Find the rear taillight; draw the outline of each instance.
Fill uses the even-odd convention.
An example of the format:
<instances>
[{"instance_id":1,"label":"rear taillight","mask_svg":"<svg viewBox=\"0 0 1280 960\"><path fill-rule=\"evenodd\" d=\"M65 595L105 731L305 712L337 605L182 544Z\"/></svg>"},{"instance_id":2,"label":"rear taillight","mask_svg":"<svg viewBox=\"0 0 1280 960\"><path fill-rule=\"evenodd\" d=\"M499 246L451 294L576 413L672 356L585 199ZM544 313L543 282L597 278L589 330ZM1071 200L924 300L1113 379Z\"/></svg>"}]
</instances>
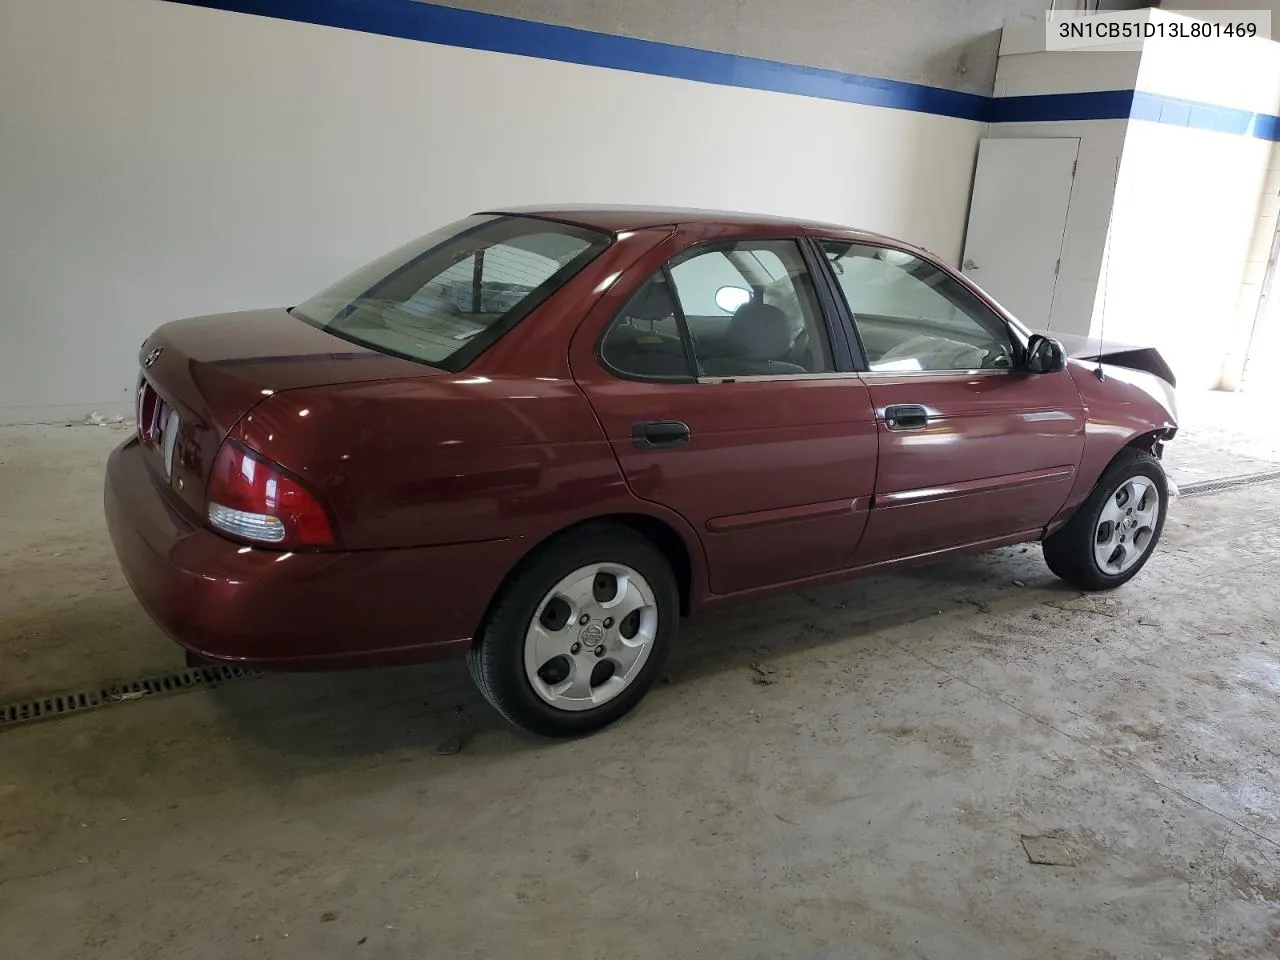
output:
<instances>
[{"instance_id":1,"label":"rear taillight","mask_svg":"<svg viewBox=\"0 0 1280 960\"><path fill-rule=\"evenodd\" d=\"M287 548L331 546L334 541L328 514L317 497L298 480L288 475L276 464L228 440L219 450L207 488L207 519L214 529L244 540Z\"/></svg>"}]
</instances>

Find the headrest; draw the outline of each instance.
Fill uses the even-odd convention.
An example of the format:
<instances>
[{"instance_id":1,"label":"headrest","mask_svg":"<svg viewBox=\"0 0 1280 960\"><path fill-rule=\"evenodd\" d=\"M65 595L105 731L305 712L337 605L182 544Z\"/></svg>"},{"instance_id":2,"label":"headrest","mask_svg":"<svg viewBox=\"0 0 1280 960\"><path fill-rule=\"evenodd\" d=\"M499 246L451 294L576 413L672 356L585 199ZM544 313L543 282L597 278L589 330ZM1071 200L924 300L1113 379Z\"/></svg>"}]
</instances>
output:
<instances>
[{"instance_id":1,"label":"headrest","mask_svg":"<svg viewBox=\"0 0 1280 960\"><path fill-rule=\"evenodd\" d=\"M665 281L649 280L627 305L624 313L631 318L646 321L662 320L674 314L674 306L670 292Z\"/></svg>"},{"instance_id":2,"label":"headrest","mask_svg":"<svg viewBox=\"0 0 1280 960\"><path fill-rule=\"evenodd\" d=\"M730 321L727 331L727 338L733 342L745 359L768 361L778 360L790 349L793 339L787 315L776 306L753 302L744 305L736 311Z\"/></svg>"}]
</instances>

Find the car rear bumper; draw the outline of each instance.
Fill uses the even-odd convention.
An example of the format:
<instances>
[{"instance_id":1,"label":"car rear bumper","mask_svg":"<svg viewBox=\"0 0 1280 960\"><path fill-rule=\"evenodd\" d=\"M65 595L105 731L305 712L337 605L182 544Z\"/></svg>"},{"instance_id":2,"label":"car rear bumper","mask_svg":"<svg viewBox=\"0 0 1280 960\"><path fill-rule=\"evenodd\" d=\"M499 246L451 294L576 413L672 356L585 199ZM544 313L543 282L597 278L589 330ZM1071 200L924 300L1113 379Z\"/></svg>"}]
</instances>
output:
<instances>
[{"instance_id":1,"label":"car rear bumper","mask_svg":"<svg viewBox=\"0 0 1280 960\"><path fill-rule=\"evenodd\" d=\"M183 647L207 658L277 669L333 669L438 660L460 655L467 649L499 584L525 551L520 539L410 549L293 554L238 545L193 524L168 503L144 461L143 449L135 438L119 446L109 457L104 494L105 514L114 549L131 588L150 617Z\"/></svg>"}]
</instances>

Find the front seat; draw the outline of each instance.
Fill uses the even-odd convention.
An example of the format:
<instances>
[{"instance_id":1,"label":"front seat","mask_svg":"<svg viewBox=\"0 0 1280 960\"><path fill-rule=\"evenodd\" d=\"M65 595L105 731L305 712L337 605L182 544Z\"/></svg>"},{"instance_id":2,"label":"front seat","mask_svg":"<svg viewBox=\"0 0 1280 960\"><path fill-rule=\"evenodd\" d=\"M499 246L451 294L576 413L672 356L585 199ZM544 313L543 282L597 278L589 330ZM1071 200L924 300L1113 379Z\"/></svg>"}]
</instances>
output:
<instances>
[{"instance_id":1,"label":"front seat","mask_svg":"<svg viewBox=\"0 0 1280 960\"><path fill-rule=\"evenodd\" d=\"M792 348L793 338L790 321L779 307L752 301L739 308L730 320L725 336L722 355L707 358L703 366L705 376L718 377L803 374L808 372L803 366L780 359Z\"/></svg>"}]
</instances>

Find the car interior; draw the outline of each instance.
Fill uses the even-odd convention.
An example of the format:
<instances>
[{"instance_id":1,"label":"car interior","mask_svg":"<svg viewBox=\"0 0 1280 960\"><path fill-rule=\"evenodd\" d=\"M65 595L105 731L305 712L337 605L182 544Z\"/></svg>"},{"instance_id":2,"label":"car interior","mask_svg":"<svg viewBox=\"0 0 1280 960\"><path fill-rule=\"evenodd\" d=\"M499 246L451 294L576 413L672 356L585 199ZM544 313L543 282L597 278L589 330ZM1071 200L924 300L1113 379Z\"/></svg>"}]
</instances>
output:
<instances>
[{"instance_id":1,"label":"car interior","mask_svg":"<svg viewBox=\"0 0 1280 960\"><path fill-rule=\"evenodd\" d=\"M1007 369L1014 365L1015 347L1005 323L951 277L928 262L901 251L861 244L824 242L824 248L853 316L872 372L931 370Z\"/></svg>"},{"instance_id":2,"label":"car interior","mask_svg":"<svg viewBox=\"0 0 1280 960\"><path fill-rule=\"evenodd\" d=\"M642 377L667 378L791 375L832 370L810 277L806 271L785 272L751 250L731 249L693 258L651 278L622 310L602 342L602 358L618 372ZM1015 346L1004 323L945 272L907 253L860 244L826 243L824 247L853 315L872 372L990 369L1008 369L1014 365ZM677 292L696 360L696 371L691 370L676 315ZM735 299L742 303L733 310L726 309ZM726 289L737 296L723 298Z\"/></svg>"},{"instance_id":3,"label":"car interior","mask_svg":"<svg viewBox=\"0 0 1280 960\"><path fill-rule=\"evenodd\" d=\"M810 276L802 269L789 269L770 252L731 248L698 255L650 278L615 319L602 344L602 358L617 371L642 377L685 378L695 375L710 377L783 376L833 370ZM696 362L696 371L691 369L676 317L677 293ZM736 308L717 295L727 290L740 295Z\"/></svg>"},{"instance_id":4,"label":"car interior","mask_svg":"<svg viewBox=\"0 0 1280 960\"><path fill-rule=\"evenodd\" d=\"M362 292L332 306L331 328L378 348L432 362L443 360L498 322L555 277L558 272L587 246L583 240L551 231L533 231L495 243L454 244L457 248L421 255Z\"/></svg>"}]
</instances>

